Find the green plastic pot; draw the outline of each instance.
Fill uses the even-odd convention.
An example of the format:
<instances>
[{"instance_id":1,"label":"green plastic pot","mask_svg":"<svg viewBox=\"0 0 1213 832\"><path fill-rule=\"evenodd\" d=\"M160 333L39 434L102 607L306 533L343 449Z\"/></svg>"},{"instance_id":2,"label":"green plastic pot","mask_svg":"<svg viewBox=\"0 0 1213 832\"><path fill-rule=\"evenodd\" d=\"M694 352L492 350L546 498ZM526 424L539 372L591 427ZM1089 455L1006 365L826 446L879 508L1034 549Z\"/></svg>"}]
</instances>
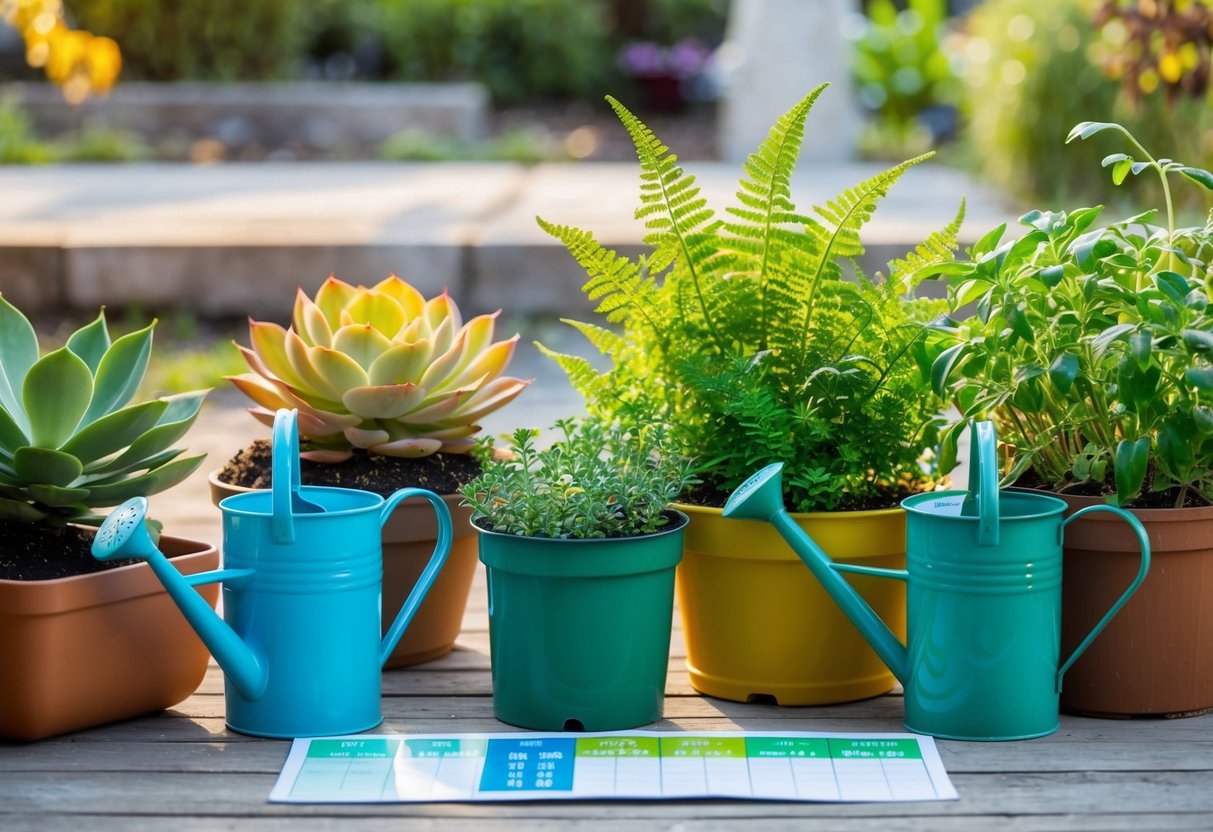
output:
<instances>
[{"instance_id":1,"label":"green plastic pot","mask_svg":"<svg viewBox=\"0 0 1213 832\"><path fill-rule=\"evenodd\" d=\"M682 557L683 531L689 519L681 512L669 511L670 523L656 534L629 538L574 540L520 537L478 528L481 560L487 569L491 659L495 716L503 722L528 729L607 731L633 728L661 720L669 654L675 569Z\"/></svg>"}]
</instances>

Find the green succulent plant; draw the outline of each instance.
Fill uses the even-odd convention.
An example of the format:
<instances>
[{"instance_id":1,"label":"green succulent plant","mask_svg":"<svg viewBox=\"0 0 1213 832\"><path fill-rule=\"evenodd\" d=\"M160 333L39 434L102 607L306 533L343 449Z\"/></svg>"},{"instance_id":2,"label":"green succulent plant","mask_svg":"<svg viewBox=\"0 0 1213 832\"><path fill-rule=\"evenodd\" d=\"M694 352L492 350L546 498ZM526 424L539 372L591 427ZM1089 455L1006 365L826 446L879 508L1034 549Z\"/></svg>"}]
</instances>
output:
<instances>
[{"instance_id":1,"label":"green succulent plant","mask_svg":"<svg viewBox=\"0 0 1213 832\"><path fill-rule=\"evenodd\" d=\"M181 458L182 450L169 447L185 433L196 418L207 391L196 391L135 404L130 403L145 373L152 346L152 325L111 341L104 314L72 333L64 347L42 354L30 321L0 294L0 520L57 525L73 522L96 525L102 518L91 509L119 504L132 497L158 493L182 481L199 466L206 454Z\"/></svg>"},{"instance_id":2,"label":"green succulent plant","mask_svg":"<svg viewBox=\"0 0 1213 832\"><path fill-rule=\"evenodd\" d=\"M446 292L427 301L415 288L393 274L373 287L355 286L330 276L311 299L298 290L291 327L249 320L252 348L239 347L252 372L228 379L259 406L249 412L270 426L279 407L299 410L299 435L306 445L301 456L312 461L336 463L349 458L354 447L385 456L420 457L440 452L467 453L479 428L477 420L512 401L530 382L502 375L512 355L518 336L493 342L496 315L479 315L464 325L458 308Z\"/></svg>"}]
</instances>

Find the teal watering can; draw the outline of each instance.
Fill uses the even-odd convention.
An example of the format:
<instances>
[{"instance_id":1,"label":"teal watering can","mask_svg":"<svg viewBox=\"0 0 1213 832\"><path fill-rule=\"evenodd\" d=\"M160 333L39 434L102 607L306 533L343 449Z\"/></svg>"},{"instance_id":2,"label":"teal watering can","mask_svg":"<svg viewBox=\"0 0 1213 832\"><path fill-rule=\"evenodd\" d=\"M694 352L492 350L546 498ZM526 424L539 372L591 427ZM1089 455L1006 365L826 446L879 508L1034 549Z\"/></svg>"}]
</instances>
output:
<instances>
[{"instance_id":1,"label":"teal watering can","mask_svg":"<svg viewBox=\"0 0 1213 832\"><path fill-rule=\"evenodd\" d=\"M907 570L890 570L836 563L790 518L783 505L780 462L763 468L735 491L724 508L724 517L770 521L904 686L905 726L913 732L960 740L1016 740L1045 736L1057 730L1059 698L1063 675L1144 581L1150 562L1149 538L1136 518L1121 509L1103 505L1086 508L1063 520L1066 504L1054 496L997 489L996 440L992 422L974 424L968 491L929 492L908 498L901 503L907 514ZM1096 511L1114 512L1131 525L1141 546L1141 567L1134 581L1066 660L1060 661L1062 542L1065 526L1077 517ZM846 572L905 581L907 585L908 642L903 645L840 574Z\"/></svg>"},{"instance_id":2,"label":"teal watering can","mask_svg":"<svg viewBox=\"0 0 1213 832\"><path fill-rule=\"evenodd\" d=\"M380 672L443 567L452 541L451 521L447 507L437 494L417 488L400 489L387 498L358 489L300 486L298 435L295 410L278 410L273 426L273 489L232 495L222 501L224 569L183 577L154 546L143 523L148 501L138 496L119 507L104 521L94 540L93 553L99 560L134 557L145 559L225 673L227 727L242 733L279 738L348 734L367 730L381 723ZM397 505L409 497L425 497L437 513L438 539L434 553L387 633L380 639L382 583L381 528ZM224 618L220 618L192 587L222 581Z\"/></svg>"}]
</instances>

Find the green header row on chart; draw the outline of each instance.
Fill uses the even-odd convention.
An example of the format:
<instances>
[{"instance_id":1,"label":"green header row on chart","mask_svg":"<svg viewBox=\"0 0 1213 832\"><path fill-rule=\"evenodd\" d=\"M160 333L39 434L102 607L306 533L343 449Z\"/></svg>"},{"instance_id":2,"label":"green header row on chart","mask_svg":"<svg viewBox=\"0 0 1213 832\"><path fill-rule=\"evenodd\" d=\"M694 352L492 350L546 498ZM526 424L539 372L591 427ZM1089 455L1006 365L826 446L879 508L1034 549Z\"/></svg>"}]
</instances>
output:
<instances>
[{"instance_id":1,"label":"green header row on chart","mask_svg":"<svg viewBox=\"0 0 1213 832\"><path fill-rule=\"evenodd\" d=\"M681 735L666 737L614 735L576 738L574 755L579 758L760 758L874 759L921 759L921 750L917 739L776 737L719 737L707 735ZM413 758L481 758L486 756L490 743L509 743L516 759L562 759L564 751L555 749L543 738L528 739L523 733L516 738L504 739L313 739L306 754L310 758L335 759L375 759L394 758L398 755Z\"/></svg>"}]
</instances>

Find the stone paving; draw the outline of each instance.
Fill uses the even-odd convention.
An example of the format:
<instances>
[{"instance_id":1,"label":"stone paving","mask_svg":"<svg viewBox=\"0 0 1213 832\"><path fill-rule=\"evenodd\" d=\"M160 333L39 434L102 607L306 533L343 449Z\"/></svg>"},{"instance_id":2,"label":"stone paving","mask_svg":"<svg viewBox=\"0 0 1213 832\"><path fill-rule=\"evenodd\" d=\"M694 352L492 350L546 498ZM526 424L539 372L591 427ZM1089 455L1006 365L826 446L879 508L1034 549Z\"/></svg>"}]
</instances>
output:
<instances>
[{"instance_id":1,"label":"stone paving","mask_svg":"<svg viewBox=\"0 0 1213 832\"><path fill-rule=\"evenodd\" d=\"M638 199L637 166L623 163L520 165L500 163L393 164L363 163L76 166L0 168L0 292L29 312L70 308L86 313L103 304L115 308L134 303L145 309L187 308L200 316L283 316L297 284L313 290L331 271L351 281L370 282L395 271L429 294L448 287L465 311L472 313L504 308L507 315L552 315L584 312L583 273L568 254L536 225L535 216L593 231L602 243L631 252L639 246L643 230L632 214ZM870 252L864 267L873 271L949 221L963 196L968 200L968 219L961 234L968 242L1021 211L956 169L927 163L909 171L882 204L863 235ZM806 164L793 180L793 197L803 210L878 172L876 164ZM734 201L738 166L722 163L688 163L718 213Z\"/></svg>"}]
</instances>

